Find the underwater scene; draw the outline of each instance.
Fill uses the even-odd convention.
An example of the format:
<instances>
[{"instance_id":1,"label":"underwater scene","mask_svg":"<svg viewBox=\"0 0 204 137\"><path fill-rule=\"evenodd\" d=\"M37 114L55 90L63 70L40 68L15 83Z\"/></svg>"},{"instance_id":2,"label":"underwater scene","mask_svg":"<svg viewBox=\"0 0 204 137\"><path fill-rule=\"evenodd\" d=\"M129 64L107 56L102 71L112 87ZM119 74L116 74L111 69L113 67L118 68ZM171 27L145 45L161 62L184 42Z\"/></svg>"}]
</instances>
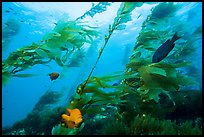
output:
<instances>
[{"instance_id":1,"label":"underwater scene","mask_svg":"<svg viewBox=\"0 0 204 137\"><path fill-rule=\"evenodd\" d=\"M2 135L8 135L202 135L202 2L2 2Z\"/></svg>"}]
</instances>

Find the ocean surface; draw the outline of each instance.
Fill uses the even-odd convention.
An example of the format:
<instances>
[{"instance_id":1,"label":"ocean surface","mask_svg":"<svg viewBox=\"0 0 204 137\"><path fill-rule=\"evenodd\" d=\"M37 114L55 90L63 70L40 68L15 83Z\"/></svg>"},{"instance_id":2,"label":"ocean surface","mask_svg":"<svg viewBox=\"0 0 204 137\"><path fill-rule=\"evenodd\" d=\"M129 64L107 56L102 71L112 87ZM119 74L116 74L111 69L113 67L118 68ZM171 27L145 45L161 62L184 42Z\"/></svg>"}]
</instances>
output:
<instances>
[{"instance_id":1,"label":"ocean surface","mask_svg":"<svg viewBox=\"0 0 204 137\"><path fill-rule=\"evenodd\" d=\"M202 107L202 100L196 99L196 95L188 96L195 92L199 94L202 92L202 2L176 2L172 3L158 2L137 2L133 3L115 2L56 2L2 2L2 92L2 129L4 134L111 134L154 134L153 130L142 133L130 130L122 132L118 132L112 129L112 133L102 126L107 119L118 114L126 121L125 115L123 118L123 113L131 113L137 115L145 116L149 115L155 118L164 114L152 114L153 110L142 112L144 110L136 111L135 107L131 107L131 111L135 110L133 113L119 106L125 102L131 102L131 104L137 104L138 98L132 99L133 95L120 102L123 98L121 97L119 101L113 100L119 96L104 95L110 98L97 106L102 110L105 110L104 114L90 110L86 112L85 106L76 105L79 110L81 110L84 122L72 131L68 131L61 133L57 132L54 128L44 129L47 125L41 126L42 131L35 131L35 125L31 122L36 119L29 119L27 124L19 126L11 127L20 121L26 120L29 114L43 115L47 112L48 113L58 107L63 109L56 115L59 119L50 125L53 127L58 124L62 123L61 118L61 114L66 112L66 108L76 108L69 103L76 100L76 92L80 84L85 83L91 87L91 83L95 84L95 89L86 89L82 95L93 95L104 99L101 92L110 93L115 91L122 92L127 85L128 89L127 94L134 94L131 92L143 92L143 86L141 80L138 84L135 79L134 74L146 84L144 90L149 97L146 101L153 101L160 105L163 103L157 101L163 99L158 94L161 92L168 96L166 100L172 100L176 105L184 103L183 114L180 114L182 110L171 115L165 112L163 120L171 119L176 121L178 125L187 120L193 121L193 128L196 128L196 121L202 120L201 112L199 107L195 110L196 114L188 114L195 104ZM42 96L49 92L61 95L54 104L47 99L47 106L37 111L36 105ZM155 81L160 81L157 83L171 83L174 76L181 76L181 80L171 85L171 88L162 84L148 84L148 80L152 75L145 75L148 74L156 74L169 79L159 79L155 76ZM165 46L171 46L175 45L173 49L169 51L166 47L161 51L155 52L158 48L168 40L171 40L176 31L180 39ZM165 52L169 54L158 63L161 67L156 66L151 68L152 62L152 57L154 53L161 57ZM186 90L186 96L192 101L188 105L192 107L187 112L185 106L187 101L183 99L184 94ZM97 131L92 131L94 120L90 126L90 117L101 122L97 123ZM184 92L182 99L178 99L179 97L171 95L178 86L178 90L175 94L180 91ZM61 29L66 26L66 22L73 22L73 28ZM122 74L129 71L131 74L128 79ZM59 77L52 79L54 72L58 73ZM171 70L163 67L166 65L175 68ZM43 49L37 50L41 45L45 45ZM197 130L191 134L201 134ZM115 74L122 75L121 77L114 77ZM121 129L120 124L117 124L116 128ZM178 109L174 106L172 113ZM181 117L173 119L176 114ZM135 81L138 85L131 86ZM163 89L157 93L157 89ZM140 101L144 101L143 95ZM84 29L86 25L91 26ZM154 90L157 95L153 95ZM202 126L198 126L202 131ZM91 30L86 32L87 28ZM102 78L106 76L111 78ZM172 71L176 71L174 75Z\"/></svg>"}]
</instances>

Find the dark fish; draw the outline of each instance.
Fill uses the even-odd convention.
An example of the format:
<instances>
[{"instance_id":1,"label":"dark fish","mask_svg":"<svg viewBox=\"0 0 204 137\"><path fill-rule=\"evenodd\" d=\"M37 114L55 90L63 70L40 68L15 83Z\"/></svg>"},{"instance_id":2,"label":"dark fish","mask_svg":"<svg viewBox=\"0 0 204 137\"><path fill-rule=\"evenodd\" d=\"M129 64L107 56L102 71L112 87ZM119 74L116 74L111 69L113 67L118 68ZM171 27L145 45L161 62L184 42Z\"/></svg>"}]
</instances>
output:
<instances>
[{"instance_id":1,"label":"dark fish","mask_svg":"<svg viewBox=\"0 0 204 137\"><path fill-rule=\"evenodd\" d=\"M13 9L9 7L10 10L14 10Z\"/></svg>"},{"instance_id":2,"label":"dark fish","mask_svg":"<svg viewBox=\"0 0 204 137\"><path fill-rule=\"evenodd\" d=\"M118 86L119 84L120 83L115 83L111 86Z\"/></svg>"},{"instance_id":3,"label":"dark fish","mask_svg":"<svg viewBox=\"0 0 204 137\"><path fill-rule=\"evenodd\" d=\"M9 13L10 11L11 10L6 10L5 12Z\"/></svg>"},{"instance_id":4,"label":"dark fish","mask_svg":"<svg viewBox=\"0 0 204 137\"><path fill-rule=\"evenodd\" d=\"M55 72L54 72L50 74L49 74L51 81L57 79L59 77L59 73Z\"/></svg>"},{"instance_id":5,"label":"dark fish","mask_svg":"<svg viewBox=\"0 0 204 137\"><path fill-rule=\"evenodd\" d=\"M141 15L141 14L136 18L138 19Z\"/></svg>"},{"instance_id":6,"label":"dark fish","mask_svg":"<svg viewBox=\"0 0 204 137\"><path fill-rule=\"evenodd\" d=\"M7 24L6 22L5 25L9 26L8 22Z\"/></svg>"},{"instance_id":7,"label":"dark fish","mask_svg":"<svg viewBox=\"0 0 204 137\"><path fill-rule=\"evenodd\" d=\"M168 54L174 47L175 46L174 42L180 38L182 37L177 36L177 31L172 38L173 39L169 39L157 49L153 56L152 61L152 63L156 63L159 62L165 58Z\"/></svg>"},{"instance_id":8,"label":"dark fish","mask_svg":"<svg viewBox=\"0 0 204 137\"><path fill-rule=\"evenodd\" d=\"M123 81L122 80L118 80L116 83L112 84L112 86L116 86L121 85L119 84Z\"/></svg>"}]
</instances>

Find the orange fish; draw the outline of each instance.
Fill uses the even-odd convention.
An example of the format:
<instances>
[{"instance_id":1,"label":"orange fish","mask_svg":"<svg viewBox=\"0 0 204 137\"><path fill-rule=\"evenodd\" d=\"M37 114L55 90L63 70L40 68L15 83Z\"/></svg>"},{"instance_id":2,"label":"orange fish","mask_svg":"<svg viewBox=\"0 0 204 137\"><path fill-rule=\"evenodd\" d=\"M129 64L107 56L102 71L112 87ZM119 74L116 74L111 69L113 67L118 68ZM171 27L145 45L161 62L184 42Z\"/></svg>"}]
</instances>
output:
<instances>
[{"instance_id":1,"label":"orange fish","mask_svg":"<svg viewBox=\"0 0 204 137\"><path fill-rule=\"evenodd\" d=\"M79 109L75 109L71 110L72 109L67 109L68 114L62 114L62 119L64 123L65 123L68 128L76 128L80 126L82 121L83 121L82 116L82 115Z\"/></svg>"},{"instance_id":2,"label":"orange fish","mask_svg":"<svg viewBox=\"0 0 204 137\"><path fill-rule=\"evenodd\" d=\"M51 81L57 79L59 77L59 73L55 72L54 72L50 74L49 74Z\"/></svg>"}]
</instances>

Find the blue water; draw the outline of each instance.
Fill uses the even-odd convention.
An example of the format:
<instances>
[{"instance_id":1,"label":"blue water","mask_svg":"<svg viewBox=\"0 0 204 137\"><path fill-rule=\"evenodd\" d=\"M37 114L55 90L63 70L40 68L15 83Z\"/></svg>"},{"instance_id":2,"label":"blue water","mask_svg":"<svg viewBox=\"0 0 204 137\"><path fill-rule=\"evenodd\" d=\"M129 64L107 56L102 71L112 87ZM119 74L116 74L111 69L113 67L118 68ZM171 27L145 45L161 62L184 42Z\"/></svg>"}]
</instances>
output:
<instances>
[{"instance_id":1,"label":"blue water","mask_svg":"<svg viewBox=\"0 0 204 137\"><path fill-rule=\"evenodd\" d=\"M2 87L2 127L12 126L16 122L25 118L29 112L31 112L34 106L42 95L48 90L62 92L64 95L58 105L63 105L66 101L66 99L72 96L75 92L77 86L86 79L97 58L98 54L99 48L93 48L88 52L84 61L81 67L69 68L62 68L53 61L46 65L36 65L31 68L24 71L26 73L39 74L38 76L23 78L13 77L6 85ZM66 11L64 7L61 8L62 4L53 8L46 8L43 10L37 10L38 8L49 7L49 3L44 3L42 7L41 7L40 3L32 6L29 6L23 3L15 2L2 2L2 29L4 28L7 20L14 19L19 27L19 31L17 34L13 35L8 38L9 42L6 46L2 48L2 60L6 59L10 53L16 51L19 47L27 46L35 42L39 42L46 33L52 31L56 23L65 12L69 14L71 19L75 19L91 8L92 4L87 2L84 7L80 2L78 9L81 11ZM141 29L141 25L151 11L150 9L157 4L145 4L141 7L139 7L137 12L135 11L133 16L137 18L139 14L142 14L136 23L132 21L128 24L125 30L117 31L113 34L92 75L97 76L108 74L112 72L124 71L125 65L128 61L136 39ZM96 24L103 36L108 33L108 25L113 23L113 21L120 3L113 3L106 11L100 14L96 14L93 18L88 17L90 24ZM186 24L193 28L202 24L202 3L192 3L191 9L192 15ZM196 43L198 45L196 56L192 57L192 61L194 66L199 69L201 75L196 77L199 83L200 83L198 87L201 88L202 63L202 39ZM63 74L55 81L51 81L48 74L55 71ZM94 44L100 47L104 44L104 39L102 37L95 40L93 44ZM66 7L73 6L77 7L77 3L65 3ZM4 12L10 8L14 9L9 12ZM111 18L106 16L110 14ZM54 6L50 3L50 7ZM183 12L185 12L185 8Z\"/></svg>"}]
</instances>

